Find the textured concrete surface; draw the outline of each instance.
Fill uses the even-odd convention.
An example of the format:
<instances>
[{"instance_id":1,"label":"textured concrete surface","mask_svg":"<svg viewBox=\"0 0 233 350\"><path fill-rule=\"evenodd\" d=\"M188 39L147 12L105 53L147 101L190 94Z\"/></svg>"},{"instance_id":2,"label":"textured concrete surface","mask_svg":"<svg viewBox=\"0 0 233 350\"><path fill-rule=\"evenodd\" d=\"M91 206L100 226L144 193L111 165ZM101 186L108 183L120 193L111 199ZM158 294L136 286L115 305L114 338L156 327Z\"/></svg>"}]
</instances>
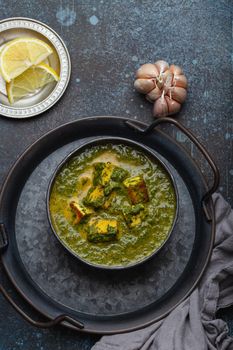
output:
<instances>
[{"instance_id":1,"label":"textured concrete surface","mask_svg":"<svg viewBox=\"0 0 233 350\"><path fill-rule=\"evenodd\" d=\"M120 115L148 122L152 121L150 104L133 90L132 84L135 70L143 63L162 58L182 66L189 81L189 89L188 98L179 116L179 120L195 132L215 158L221 173L220 191L233 205L233 156L232 152L233 134L232 109L232 0L192 0L156 1L104 0L56 1L52 0L42 1L29 0L15 1L0 1L1 9L0 19L17 16L32 17L48 24L61 35L69 50L72 62L72 71L71 82L63 98L49 111L38 117L29 120L19 121L1 118L0 123L0 181L2 182L9 168L26 147L46 132L63 123L93 115ZM0 296L0 350L33 349L37 350L70 349L88 350L97 338L90 336L82 336L72 332L58 328L54 330L40 330L34 329L21 319ZM172 135L186 146L192 155L199 160L199 154L182 134L168 127ZM220 314L227 319L233 335L232 323L233 309ZM205 163L201 161L203 169Z\"/></svg>"}]
</instances>

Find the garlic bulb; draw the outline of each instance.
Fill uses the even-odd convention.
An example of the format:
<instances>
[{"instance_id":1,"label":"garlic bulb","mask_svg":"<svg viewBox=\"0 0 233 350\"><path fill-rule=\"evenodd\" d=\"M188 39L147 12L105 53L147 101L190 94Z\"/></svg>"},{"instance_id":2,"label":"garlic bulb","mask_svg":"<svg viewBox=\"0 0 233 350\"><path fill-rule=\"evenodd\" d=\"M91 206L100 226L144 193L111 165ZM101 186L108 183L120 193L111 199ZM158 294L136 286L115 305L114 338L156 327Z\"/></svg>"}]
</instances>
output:
<instances>
[{"instance_id":1,"label":"garlic bulb","mask_svg":"<svg viewBox=\"0 0 233 350\"><path fill-rule=\"evenodd\" d=\"M146 95L146 99L154 104L153 115L157 117L164 117L173 114L178 113L181 107L181 105L185 100L187 96L187 79L184 74L182 70L179 66L173 65L169 65L166 61L160 60L154 64L148 63L141 66L136 73L136 79L134 83L134 86L137 91Z\"/></svg>"}]
</instances>

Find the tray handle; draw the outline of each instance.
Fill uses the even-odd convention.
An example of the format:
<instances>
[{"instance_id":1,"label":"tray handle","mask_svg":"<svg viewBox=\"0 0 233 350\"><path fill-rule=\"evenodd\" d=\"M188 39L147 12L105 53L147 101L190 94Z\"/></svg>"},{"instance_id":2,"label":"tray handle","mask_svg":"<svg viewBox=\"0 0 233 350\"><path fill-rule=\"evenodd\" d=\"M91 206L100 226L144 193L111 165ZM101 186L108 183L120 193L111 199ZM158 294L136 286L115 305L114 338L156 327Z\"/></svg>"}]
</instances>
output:
<instances>
[{"instance_id":1,"label":"tray handle","mask_svg":"<svg viewBox=\"0 0 233 350\"><path fill-rule=\"evenodd\" d=\"M160 118L151 123L149 126L143 129L134 121L128 120L126 122L127 125L143 134L148 134L152 132L154 128L161 124L172 124L175 126L187 136L199 150L204 157L208 163L213 172L213 183L209 190L205 194L202 199L202 204L207 220L210 221L212 220L212 216L208 208L208 203L212 195L217 189L219 185L220 177L219 171L214 161L203 145L199 141L194 134L178 121L168 117L164 118Z\"/></svg>"},{"instance_id":2,"label":"tray handle","mask_svg":"<svg viewBox=\"0 0 233 350\"><path fill-rule=\"evenodd\" d=\"M27 321L32 325L39 328L50 328L54 326L59 324L64 321L74 326L79 329L83 329L84 327L83 323L80 322L66 315L60 315L49 321L43 322L33 320L30 316L25 313L14 301L7 292L1 284L0 285L0 291L6 299L19 314Z\"/></svg>"},{"instance_id":3,"label":"tray handle","mask_svg":"<svg viewBox=\"0 0 233 350\"><path fill-rule=\"evenodd\" d=\"M63 314L59 315L53 319L48 321L43 322L37 321L34 320L21 309L21 307L16 304L16 303L7 292L4 287L0 283L0 292L16 311L27 321L32 325L39 328L50 328L54 326L59 324L64 321L75 327L80 330L84 328L84 326L81 322L74 319L69 316Z\"/></svg>"}]
</instances>

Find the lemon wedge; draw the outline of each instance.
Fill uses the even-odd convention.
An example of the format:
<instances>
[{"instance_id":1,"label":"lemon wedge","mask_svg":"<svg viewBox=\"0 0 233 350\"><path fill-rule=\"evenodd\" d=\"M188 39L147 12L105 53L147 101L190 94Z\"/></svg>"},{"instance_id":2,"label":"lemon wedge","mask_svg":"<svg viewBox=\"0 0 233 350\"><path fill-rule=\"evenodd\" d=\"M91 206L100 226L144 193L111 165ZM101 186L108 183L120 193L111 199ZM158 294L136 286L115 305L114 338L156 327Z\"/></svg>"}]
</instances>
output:
<instances>
[{"instance_id":1,"label":"lemon wedge","mask_svg":"<svg viewBox=\"0 0 233 350\"><path fill-rule=\"evenodd\" d=\"M33 65L37 65L48 57L53 51L51 47L46 43L38 39L34 38L17 38L5 44L0 54L0 63L1 73L6 82L10 83L9 82L21 74Z\"/></svg>"},{"instance_id":2,"label":"lemon wedge","mask_svg":"<svg viewBox=\"0 0 233 350\"><path fill-rule=\"evenodd\" d=\"M0 93L5 94L3 95L7 95L6 88L6 83L4 79L0 73ZM4 47L4 43L1 47L0 45L0 54Z\"/></svg>"},{"instance_id":3,"label":"lemon wedge","mask_svg":"<svg viewBox=\"0 0 233 350\"><path fill-rule=\"evenodd\" d=\"M39 64L28 69L23 73L8 83L6 83L6 89L9 102L12 104L20 99L29 95L37 92L37 90L52 82L60 80L58 74L48 65L43 62Z\"/></svg>"}]
</instances>

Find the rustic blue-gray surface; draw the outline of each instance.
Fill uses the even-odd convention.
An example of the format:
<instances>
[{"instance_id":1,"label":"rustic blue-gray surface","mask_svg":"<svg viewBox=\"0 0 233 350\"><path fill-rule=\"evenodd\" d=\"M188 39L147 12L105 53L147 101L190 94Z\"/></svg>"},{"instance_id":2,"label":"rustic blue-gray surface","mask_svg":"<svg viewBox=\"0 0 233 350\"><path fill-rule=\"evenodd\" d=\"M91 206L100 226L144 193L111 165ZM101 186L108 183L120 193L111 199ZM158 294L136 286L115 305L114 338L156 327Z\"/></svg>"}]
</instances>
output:
<instances>
[{"instance_id":1,"label":"rustic blue-gray surface","mask_svg":"<svg viewBox=\"0 0 233 350\"><path fill-rule=\"evenodd\" d=\"M117 115L142 120L148 123L152 121L150 104L133 90L134 73L140 64L153 61L161 58L182 66L189 80L189 89L188 98L178 118L198 136L215 158L221 173L220 191L233 205L233 154L232 150L233 136L232 101L233 88L232 83L232 0L162 0L133 1L127 0L79 0L67 1L44 0L0 1L0 19L17 16L30 17L46 23L61 35L69 50L72 62L72 76L67 91L61 100L50 110L38 117L23 121L0 118L0 178L2 182L9 168L26 147L46 132L66 122L94 115ZM0 350L40 350L67 349L89 350L98 337L82 335L60 328L49 330L39 330L32 327L21 319L2 297L0 297ZM195 149L179 132L172 130L172 135L186 146L194 158L199 158ZM228 323L233 336L233 308L221 313Z\"/></svg>"}]
</instances>

